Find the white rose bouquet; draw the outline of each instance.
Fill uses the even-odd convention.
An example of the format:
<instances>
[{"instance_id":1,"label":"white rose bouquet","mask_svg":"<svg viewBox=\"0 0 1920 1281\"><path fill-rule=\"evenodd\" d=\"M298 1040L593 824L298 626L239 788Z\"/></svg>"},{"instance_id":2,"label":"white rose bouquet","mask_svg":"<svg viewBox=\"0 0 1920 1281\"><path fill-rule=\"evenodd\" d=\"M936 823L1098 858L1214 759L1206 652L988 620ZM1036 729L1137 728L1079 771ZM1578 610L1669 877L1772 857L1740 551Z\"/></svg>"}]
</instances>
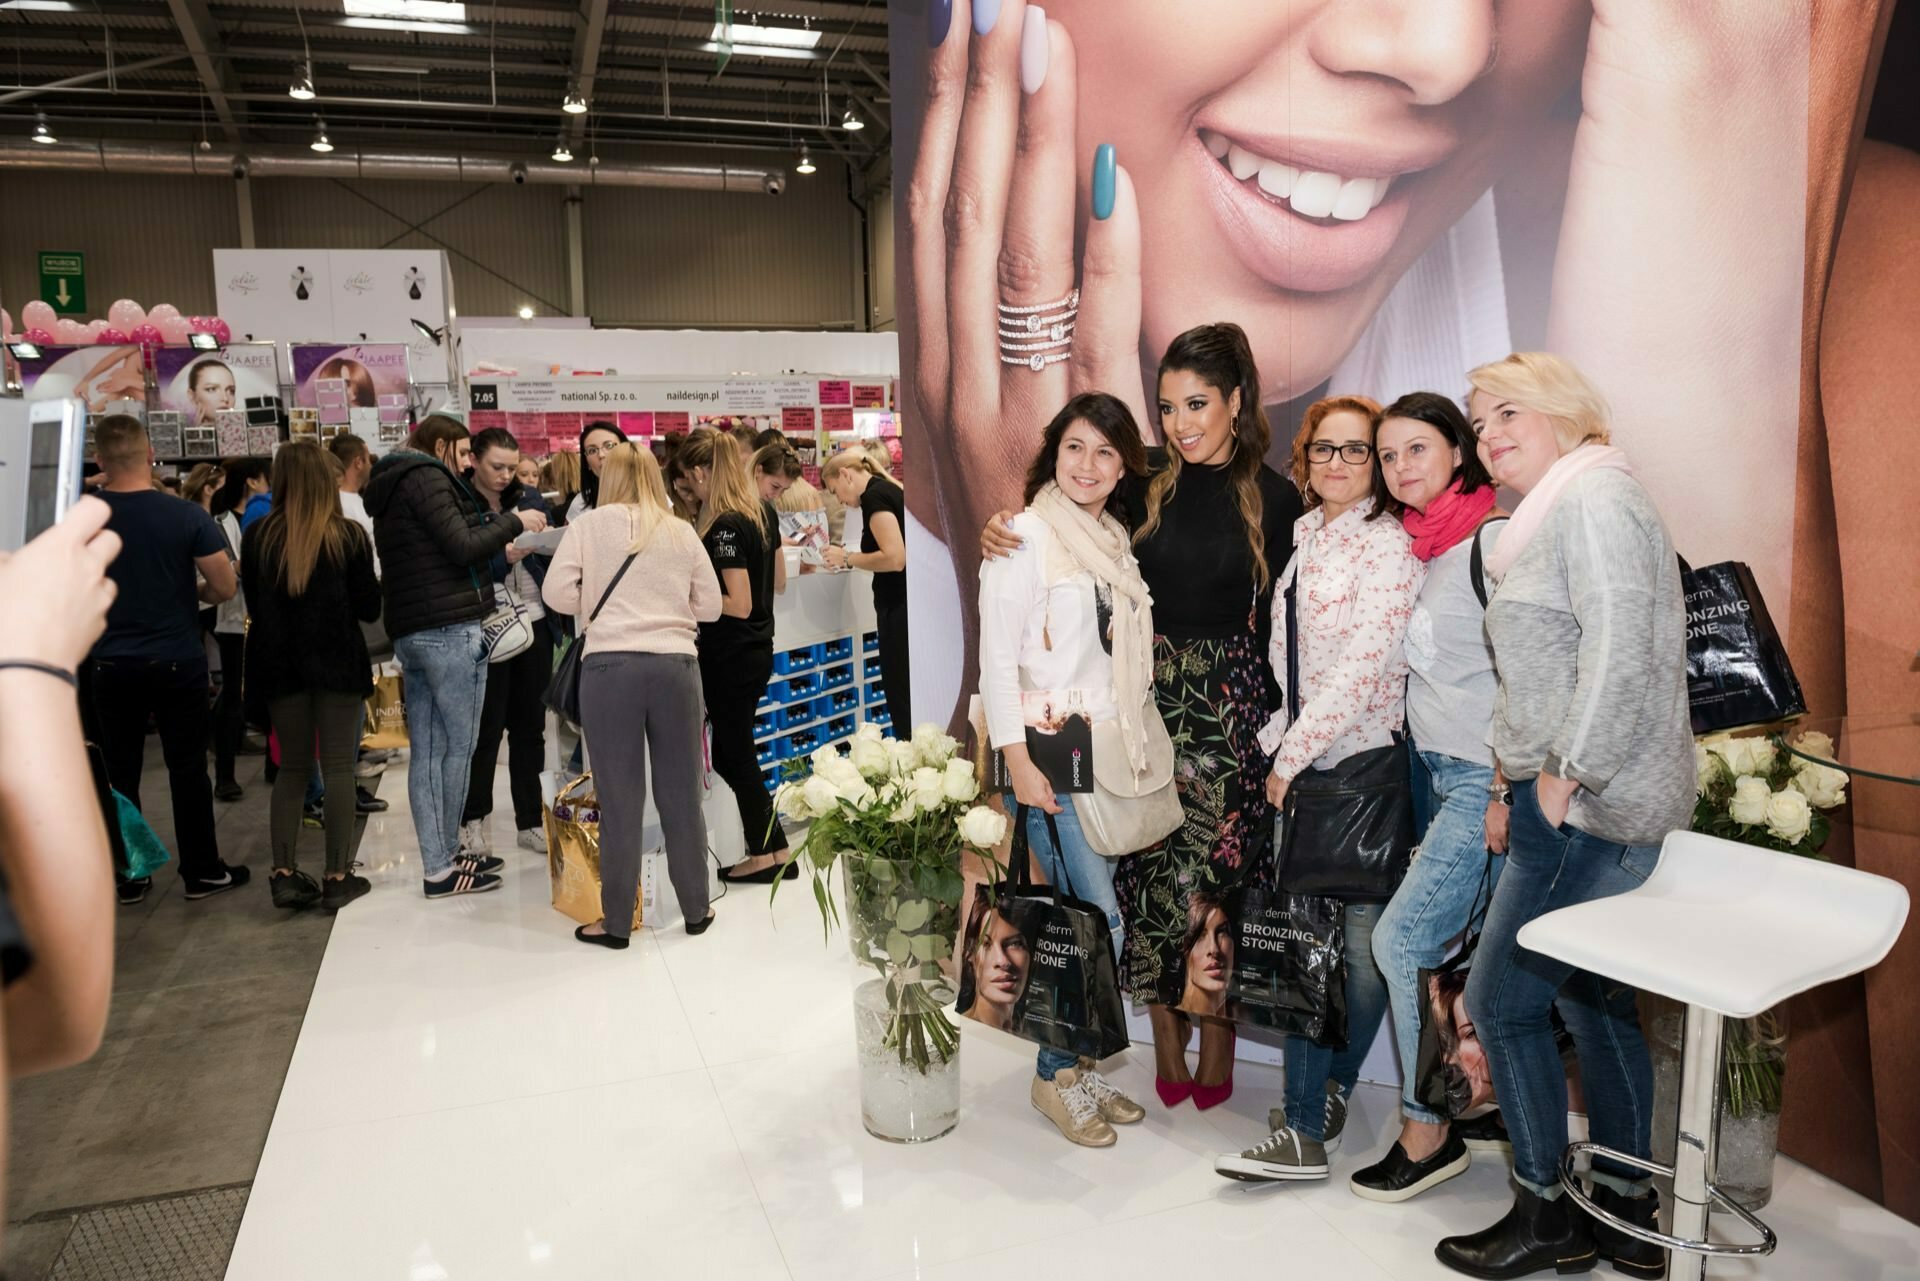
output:
<instances>
[{"instance_id":1,"label":"white rose bouquet","mask_svg":"<svg viewBox=\"0 0 1920 1281\"><path fill-rule=\"evenodd\" d=\"M972 763L959 755L959 742L929 724L920 725L909 740L889 739L871 723L860 727L844 756L835 745L821 748L808 759L809 768L781 784L774 803L783 817L808 824L796 850L811 863L813 891L828 933L840 917L828 880L836 860L844 863L849 897L847 922L855 955L885 978L892 1017L886 1044L923 1073L955 1052L959 1031L945 1016L947 971L959 925L963 854L971 850L993 862L992 850L1006 837L1007 819L995 810L974 803L981 789Z\"/></svg>"},{"instance_id":2,"label":"white rose bouquet","mask_svg":"<svg viewBox=\"0 0 1920 1281\"><path fill-rule=\"evenodd\" d=\"M1801 856L1818 857L1830 833L1830 822L1821 812L1846 804L1846 773L1789 751L1778 741L1760 737L1736 738L1721 734L1696 741L1697 801L1692 830ZM1793 745L1810 755L1832 757L1832 742L1825 735L1809 732L1796 738Z\"/></svg>"}]
</instances>

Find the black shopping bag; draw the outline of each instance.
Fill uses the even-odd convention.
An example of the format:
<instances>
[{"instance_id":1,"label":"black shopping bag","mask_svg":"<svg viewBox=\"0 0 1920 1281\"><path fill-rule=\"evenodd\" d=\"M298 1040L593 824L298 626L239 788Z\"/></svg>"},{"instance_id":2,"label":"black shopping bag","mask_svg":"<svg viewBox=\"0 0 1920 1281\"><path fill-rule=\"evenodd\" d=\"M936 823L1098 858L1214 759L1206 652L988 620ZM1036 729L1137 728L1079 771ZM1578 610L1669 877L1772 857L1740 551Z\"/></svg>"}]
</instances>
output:
<instances>
[{"instance_id":1,"label":"black shopping bag","mask_svg":"<svg viewBox=\"0 0 1920 1281\"><path fill-rule=\"evenodd\" d=\"M1237 906L1234 954L1228 991L1227 1018L1308 1038L1323 1046L1342 1049L1347 1041L1346 975L1344 903L1332 897L1251 890L1240 896Z\"/></svg>"},{"instance_id":2,"label":"black shopping bag","mask_svg":"<svg viewBox=\"0 0 1920 1281\"><path fill-rule=\"evenodd\" d=\"M1097 1060L1119 1053L1130 1045L1107 912L1075 895L1069 874L1065 886L1035 885L1032 880L1025 805L1016 810L1009 880L992 887L977 887L967 922L956 1012L1040 1045ZM1056 851L1063 853L1053 815L1047 815L1047 827Z\"/></svg>"},{"instance_id":3,"label":"black shopping bag","mask_svg":"<svg viewBox=\"0 0 1920 1281\"><path fill-rule=\"evenodd\" d=\"M1692 729L1696 735L1773 722L1803 715L1807 710L1803 692L1748 565L1729 561L1693 570L1682 565L1687 618L1687 670Z\"/></svg>"}]
</instances>

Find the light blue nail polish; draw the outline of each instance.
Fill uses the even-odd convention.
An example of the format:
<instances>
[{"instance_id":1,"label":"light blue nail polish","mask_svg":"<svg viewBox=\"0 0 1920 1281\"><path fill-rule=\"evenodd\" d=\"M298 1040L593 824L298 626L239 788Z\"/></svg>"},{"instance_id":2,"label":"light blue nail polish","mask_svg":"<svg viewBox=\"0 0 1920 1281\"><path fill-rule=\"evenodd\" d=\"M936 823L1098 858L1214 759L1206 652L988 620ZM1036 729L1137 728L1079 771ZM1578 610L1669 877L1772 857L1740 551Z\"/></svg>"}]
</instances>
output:
<instances>
[{"instance_id":1,"label":"light blue nail polish","mask_svg":"<svg viewBox=\"0 0 1920 1281\"><path fill-rule=\"evenodd\" d=\"M928 17L928 39L930 47L938 47L944 42L949 30L952 13L952 0L929 0Z\"/></svg>"},{"instance_id":2,"label":"light blue nail polish","mask_svg":"<svg viewBox=\"0 0 1920 1281\"><path fill-rule=\"evenodd\" d=\"M1116 198L1117 165L1115 148L1112 144L1100 144L1096 150L1092 178L1092 212L1095 220L1104 220L1112 215Z\"/></svg>"},{"instance_id":3,"label":"light blue nail polish","mask_svg":"<svg viewBox=\"0 0 1920 1281\"><path fill-rule=\"evenodd\" d=\"M972 22L974 30L978 35L985 36L994 29L1002 9L1002 0L974 0L972 11Z\"/></svg>"}]
</instances>

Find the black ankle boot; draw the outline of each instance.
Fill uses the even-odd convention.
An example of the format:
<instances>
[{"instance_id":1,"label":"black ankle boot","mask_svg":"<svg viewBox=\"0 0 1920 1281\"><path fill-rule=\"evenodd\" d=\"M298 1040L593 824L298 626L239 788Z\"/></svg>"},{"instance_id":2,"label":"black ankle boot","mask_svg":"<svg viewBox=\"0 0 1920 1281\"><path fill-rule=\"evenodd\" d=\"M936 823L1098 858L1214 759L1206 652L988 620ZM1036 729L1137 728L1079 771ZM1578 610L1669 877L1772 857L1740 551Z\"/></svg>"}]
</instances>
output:
<instances>
[{"instance_id":1,"label":"black ankle boot","mask_svg":"<svg viewBox=\"0 0 1920 1281\"><path fill-rule=\"evenodd\" d=\"M1565 1274L1583 1273L1593 1268L1598 1258L1588 1217L1563 1196L1548 1201L1522 1186L1511 1209L1497 1224L1474 1235L1444 1239L1436 1248L1436 1256L1444 1265L1466 1275L1498 1281L1549 1271Z\"/></svg>"},{"instance_id":2,"label":"black ankle boot","mask_svg":"<svg viewBox=\"0 0 1920 1281\"><path fill-rule=\"evenodd\" d=\"M1598 1257L1611 1260L1616 1271L1638 1278L1664 1278L1667 1267L1667 1251L1659 1246L1638 1240L1596 1219L1591 1226ZM1657 1230L1658 1195L1651 1191L1637 1198L1630 1198L1606 1186L1595 1183L1592 1198L1599 1207L1639 1227Z\"/></svg>"}]
</instances>

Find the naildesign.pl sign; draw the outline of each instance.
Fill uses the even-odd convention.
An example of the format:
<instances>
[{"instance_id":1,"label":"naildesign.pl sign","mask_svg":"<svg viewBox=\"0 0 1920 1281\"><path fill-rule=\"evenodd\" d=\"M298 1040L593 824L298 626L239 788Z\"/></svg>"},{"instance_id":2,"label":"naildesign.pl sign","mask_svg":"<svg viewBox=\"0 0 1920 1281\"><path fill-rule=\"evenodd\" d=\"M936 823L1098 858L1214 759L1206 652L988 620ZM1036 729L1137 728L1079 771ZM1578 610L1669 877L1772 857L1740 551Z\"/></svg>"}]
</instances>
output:
<instances>
[{"instance_id":1,"label":"naildesign.pl sign","mask_svg":"<svg viewBox=\"0 0 1920 1281\"><path fill-rule=\"evenodd\" d=\"M700 415L772 415L788 409L813 409L844 393L846 379L809 375L778 378L702 379L586 377L554 379L472 379L469 390L474 407L510 412L682 411Z\"/></svg>"}]
</instances>

